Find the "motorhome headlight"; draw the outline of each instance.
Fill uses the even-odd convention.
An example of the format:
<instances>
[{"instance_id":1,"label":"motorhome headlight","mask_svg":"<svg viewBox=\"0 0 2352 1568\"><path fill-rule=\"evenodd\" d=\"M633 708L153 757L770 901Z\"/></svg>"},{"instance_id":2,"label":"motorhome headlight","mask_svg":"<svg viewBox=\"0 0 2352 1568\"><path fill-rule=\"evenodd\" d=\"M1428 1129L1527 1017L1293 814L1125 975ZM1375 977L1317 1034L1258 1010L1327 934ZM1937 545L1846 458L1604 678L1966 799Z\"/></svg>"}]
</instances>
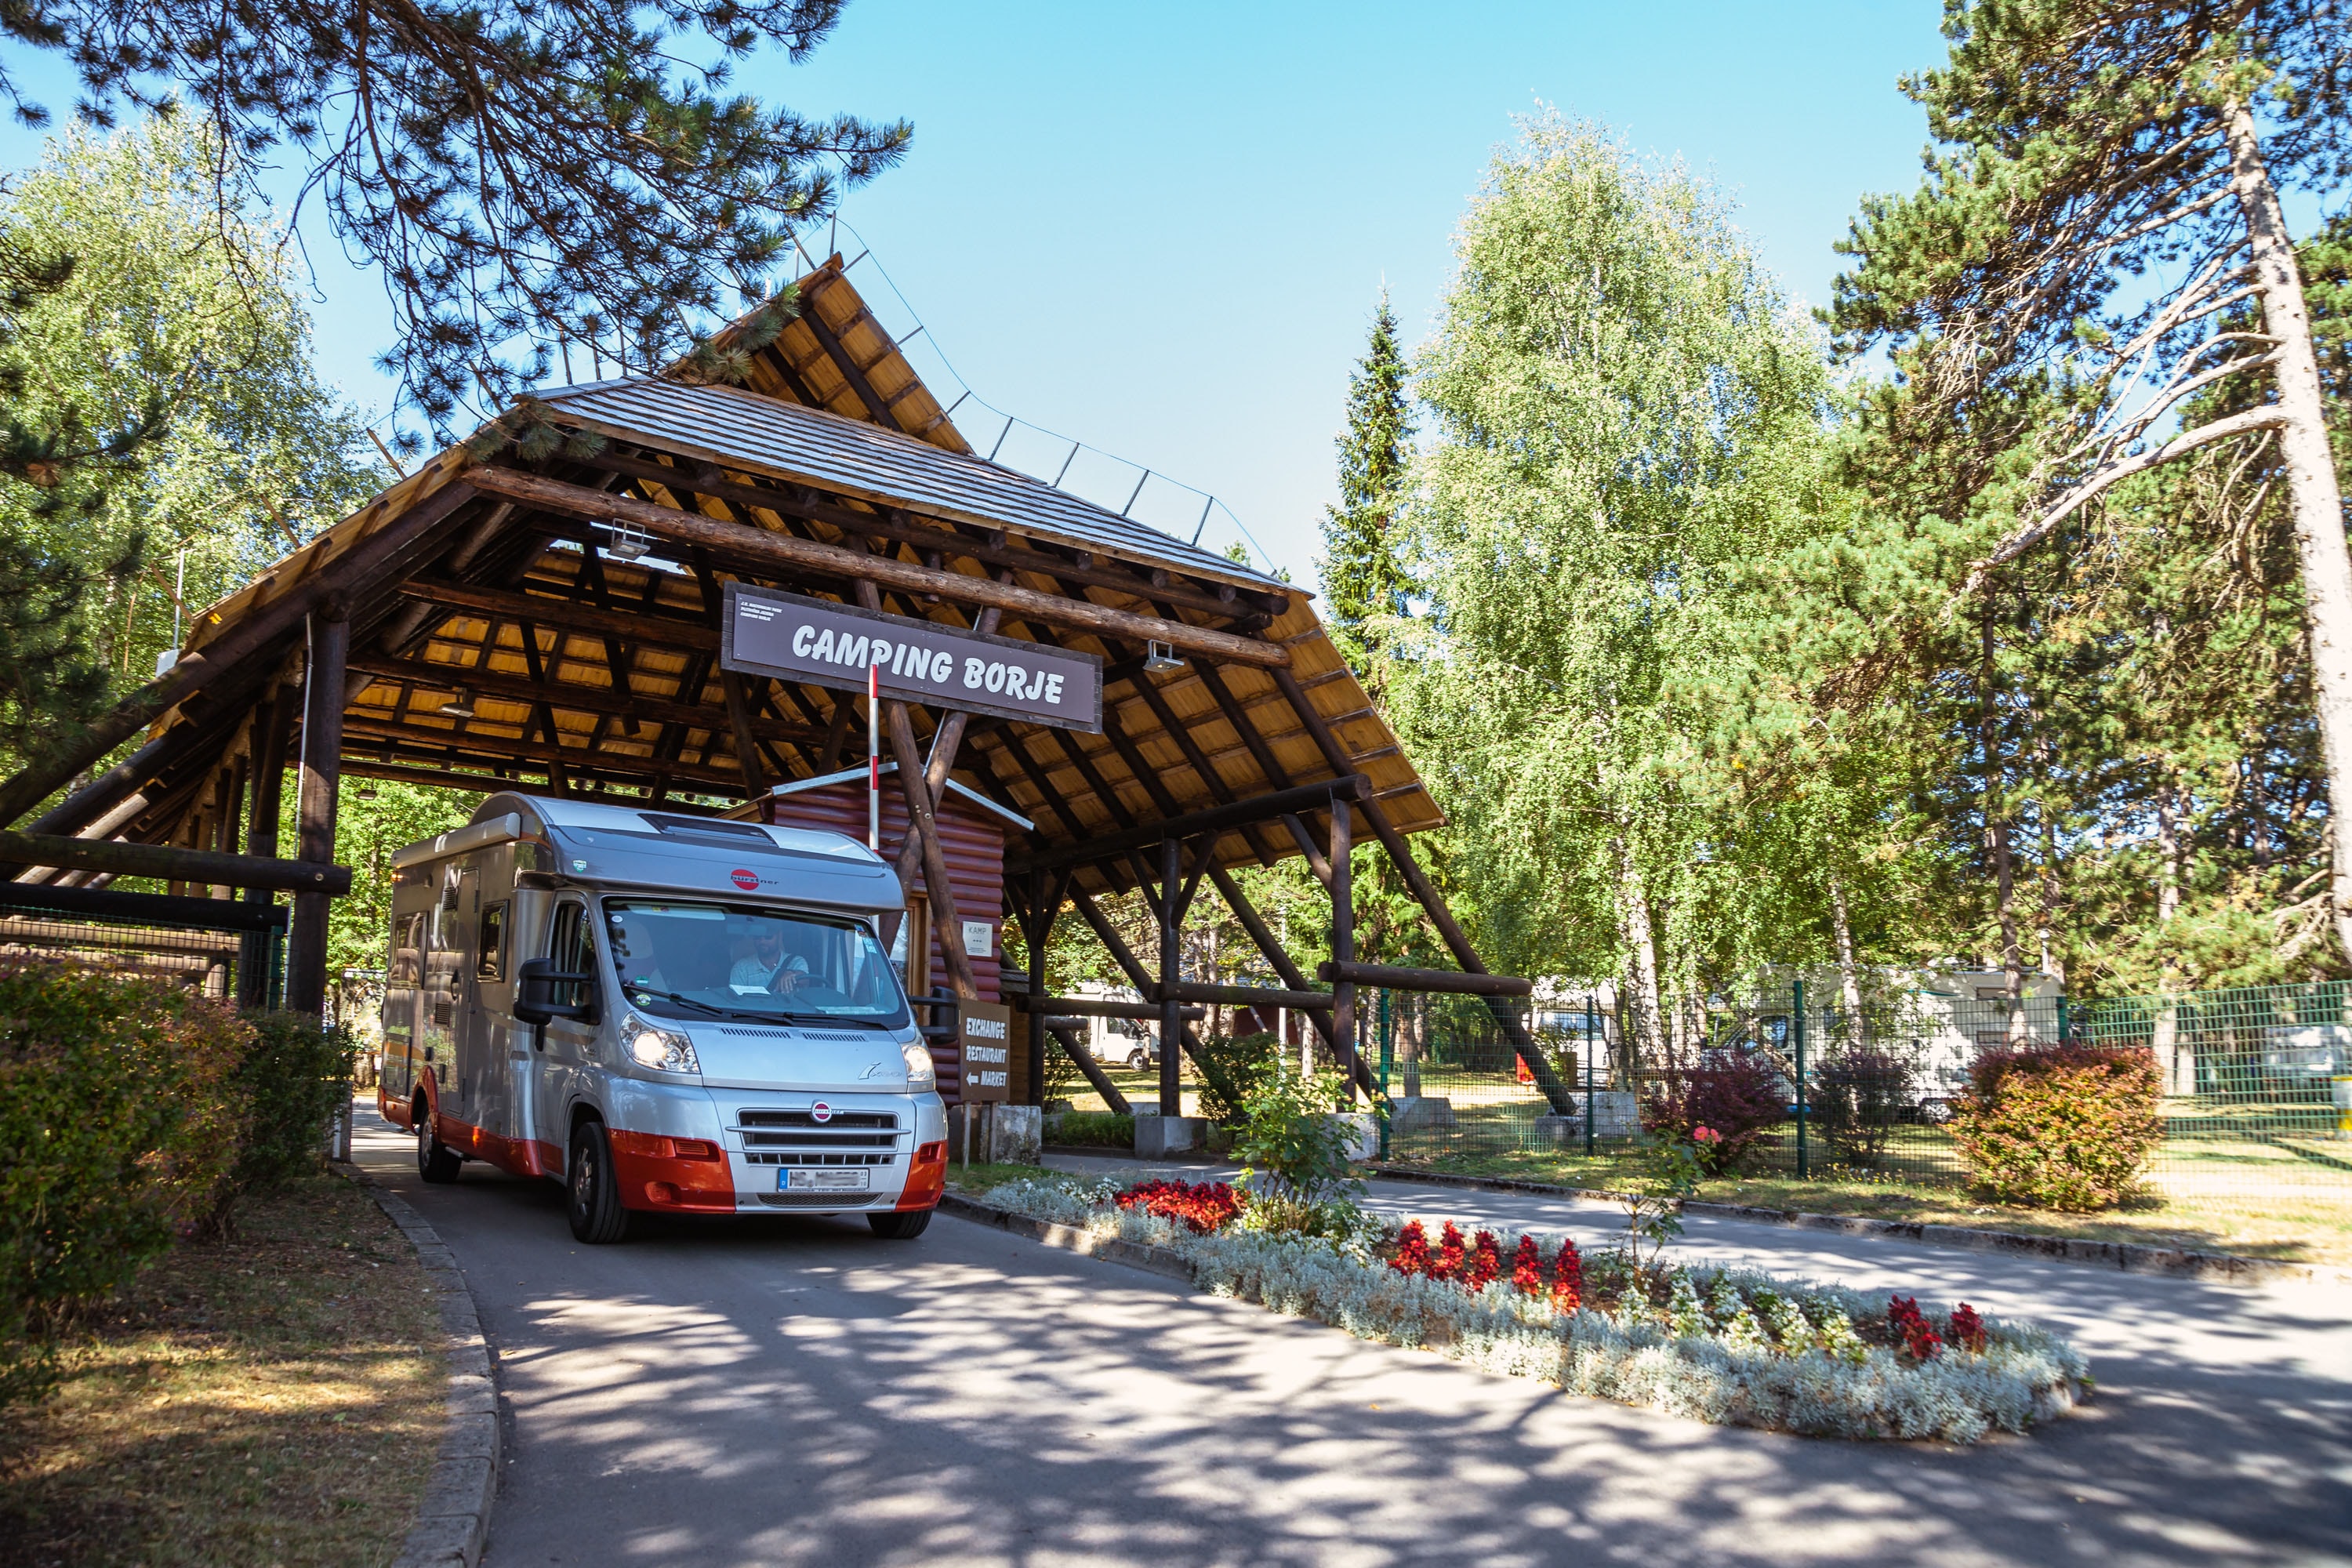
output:
<instances>
[{"instance_id":1,"label":"motorhome headlight","mask_svg":"<svg viewBox=\"0 0 2352 1568\"><path fill-rule=\"evenodd\" d=\"M699 1061L691 1041L682 1034L660 1028L632 1014L624 1019L621 1032L630 1056L639 1065L649 1069L685 1074L700 1074Z\"/></svg>"},{"instance_id":2,"label":"motorhome headlight","mask_svg":"<svg viewBox=\"0 0 2352 1568\"><path fill-rule=\"evenodd\" d=\"M902 1053L906 1061L909 1089L925 1089L933 1087L937 1079L933 1060L927 1047L919 1042L902 1045Z\"/></svg>"}]
</instances>

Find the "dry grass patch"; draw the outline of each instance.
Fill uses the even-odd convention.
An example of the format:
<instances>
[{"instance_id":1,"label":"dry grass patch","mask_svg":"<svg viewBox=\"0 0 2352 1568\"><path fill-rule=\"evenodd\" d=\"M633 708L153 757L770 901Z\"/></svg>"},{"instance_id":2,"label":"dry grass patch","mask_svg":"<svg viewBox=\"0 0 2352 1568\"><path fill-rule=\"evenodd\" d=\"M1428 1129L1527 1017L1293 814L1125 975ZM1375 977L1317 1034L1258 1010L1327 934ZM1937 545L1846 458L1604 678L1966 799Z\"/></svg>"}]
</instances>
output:
<instances>
[{"instance_id":1,"label":"dry grass patch","mask_svg":"<svg viewBox=\"0 0 2352 1568\"><path fill-rule=\"evenodd\" d=\"M396 1555L420 1500L444 1424L444 1372L436 1299L409 1244L361 1188L324 1174L249 1203L231 1240L179 1246L145 1272L67 1349L64 1384L47 1403L0 1415L0 1568L132 1564L310 1565L387 1563Z\"/></svg>"}]
</instances>

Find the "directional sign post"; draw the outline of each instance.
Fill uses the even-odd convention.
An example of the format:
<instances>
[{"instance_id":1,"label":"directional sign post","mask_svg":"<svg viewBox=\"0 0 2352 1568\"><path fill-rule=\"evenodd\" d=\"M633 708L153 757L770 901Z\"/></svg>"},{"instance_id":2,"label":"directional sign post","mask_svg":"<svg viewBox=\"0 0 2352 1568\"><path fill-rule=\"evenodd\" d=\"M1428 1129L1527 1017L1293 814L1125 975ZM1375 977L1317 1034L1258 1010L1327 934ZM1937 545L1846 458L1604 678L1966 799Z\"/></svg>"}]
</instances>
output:
<instances>
[{"instance_id":1,"label":"directional sign post","mask_svg":"<svg viewBox=\"0 0 2352 1568\"><path fill-rule=\"evenodd\" d=\"M720 665L725 668L848 691L866 691L874 681L881 697L1095 733L1101 731L1102 660L1096 656L730 582L726 584Z\"/></svg>"}]
</instances>

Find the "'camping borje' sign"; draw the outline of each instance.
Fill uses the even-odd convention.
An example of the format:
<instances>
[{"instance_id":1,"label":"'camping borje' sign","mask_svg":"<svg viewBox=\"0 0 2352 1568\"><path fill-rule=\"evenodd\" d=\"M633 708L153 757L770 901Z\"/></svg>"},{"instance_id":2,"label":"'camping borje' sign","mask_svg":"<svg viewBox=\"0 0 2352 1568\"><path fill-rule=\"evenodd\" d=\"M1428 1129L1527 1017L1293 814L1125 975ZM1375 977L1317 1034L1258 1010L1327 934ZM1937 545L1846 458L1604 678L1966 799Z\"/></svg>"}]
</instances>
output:
<instances>
[{"instance_id":1,"label":"'camping borje' sign","mask_svg":"<svg viewBox=\"0 0 2352 1568\"><path fill-rule=\"evenodd\" d=\"M726 585L721 664L726 668L850 691L866 690L869 668L879 666L879 688L884 697L1090 732L1101 732L1102 660L1095 656L730 582Z\"/></svg>"}]
</instances>

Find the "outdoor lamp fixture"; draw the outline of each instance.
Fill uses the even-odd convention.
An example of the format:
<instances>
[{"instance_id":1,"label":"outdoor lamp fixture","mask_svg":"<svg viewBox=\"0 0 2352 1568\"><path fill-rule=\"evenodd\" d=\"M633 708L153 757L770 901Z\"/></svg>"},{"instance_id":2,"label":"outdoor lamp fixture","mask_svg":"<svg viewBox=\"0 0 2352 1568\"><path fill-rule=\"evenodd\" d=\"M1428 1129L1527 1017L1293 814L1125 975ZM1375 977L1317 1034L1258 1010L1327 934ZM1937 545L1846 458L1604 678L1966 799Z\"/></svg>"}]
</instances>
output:
<instances>
[{"instance_id":1,"label":"outdoor lamp fixture","mask_svg":"<svg viewBox=\"0 0 2352 1568\"><path fill-rule=\"evenodd\" d=\"M650 533L638 525L615 518L600 524L609 536L605 544L606 552L616 560L634 561L646 554L652 549L653 542Z\"/></svg>"},{"instance_id":2,"label":"outdoor lamp fixture","mask_svg":"<svg viewBox=\"0 0 2352 1568\"><path fill-rule=\"evenodd\" d=\"M1147 671L1157 672L1184 668L1187 661L1176 657L1170 643L1151 639L1147 645L1147 657L1144 667Z\"/></svg>"},{"instance_id":3,"label":"outdoor lamp fixture","mask_svg":"<svg viewBox=\"0 0 2352 1568\"><path fill-rule=\"evenodd\" d=\"M465 688L458 687L452 700L440 705L437 710L440 714L463 719L471 719L476 711L471 696Z\"/></svg>"}]
</instances>

